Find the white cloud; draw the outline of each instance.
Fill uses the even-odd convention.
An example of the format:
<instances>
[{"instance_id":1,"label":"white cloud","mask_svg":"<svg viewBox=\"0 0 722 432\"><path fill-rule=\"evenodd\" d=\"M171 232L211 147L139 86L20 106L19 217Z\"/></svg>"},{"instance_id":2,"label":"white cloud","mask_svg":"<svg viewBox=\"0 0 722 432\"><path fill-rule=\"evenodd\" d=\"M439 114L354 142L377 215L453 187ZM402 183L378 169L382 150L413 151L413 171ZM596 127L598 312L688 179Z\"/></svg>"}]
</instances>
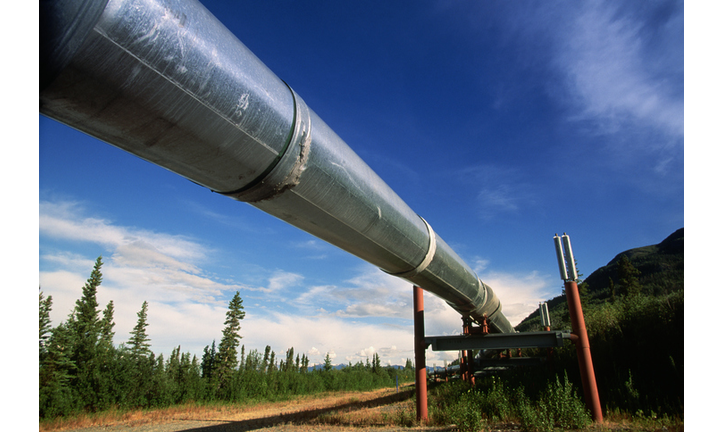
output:
<instances>
[{"instance_id":1,"label":"white cloud","mask_svg":"<svg viewBox=\"0 0 722 432\"><path fill-rule=\"evenodd\" d=\"M197 264L206 260L209 249L184 237L115 225L109 221L84 215L81 207L77 203L60 202L54 203L40 202L40 235L68 242L67 248L72 248L79 243L91 243L99 245L107 251L103 259L103 281L96 295L101 309L112 299L114 303L115 341L117 345L127 340L143 301L149 301L149 323L148 332L154 351L169 353L172 348L180 343L197 352L219 334L223 323L228 293L237 290L247 290L246 286L236 283L222 283L205 274ZM66 319L72 310L93 267L95 257L86 257L77 252L53 251L46 252L41 248L40 286L44 293L53 296L52 320L55 325Z\"/></svg>"},{"instance_id":2,"label":"white cloud","mask_svg":"<svg viewBox=\"0 0 722 432\"><path fill-rule=\"evenodd\" d=\"M515 274L493 272L484 273L479 275L483 282L490 286L499 299L502 305L502 312L514 327L538 307L539 302L548 299L554 279L549 275L541 275L536 271L525 274Z\"/></svg>"},{"instance_id":3,"label":"white cloud","mask_svg":"<svg viewBox=\"0 0 722 432\"><path fill-rule=\"evenodd\" d=\"M476 257L478 258L474 258L473 265L473 269L477 274L483 271L487 268L489 264L489 260L484 259L480 258Z\"/></svg>"},{"instance_id":4,"label":"white cloud","mask_svg":"<svg viewBox=\"0 0 722 432\"><path fill-rule=\"evenodd\" d=\"M83 216L78 206L60 203L42 206L45 223L41 235L64 239L72 245L80 241L104 245L109 252L102 269L104 280L97 294L101 310L112 298L115 308L116 344L127 341L143 301L149 301L148 332L154 352L168 354L176 345L200 357L204 346L220 340L228 299L237 289L244 299L252 298L264 307L246 306L246 316L241 325L242 342L248 352L252 349L262 350L268 344L278 355L291 347L307 353L312 363L322 363L326 353L343 362L358 362L378 353L383 364L403 364L407 358L413 358L412 285L365 263L356 269L356 276L336 285L304 287L303 275L280 270L268 273L267 284L262 287L248 286L234 281L221 282L203 269L209 250L185 238L115 225L108 221ZM72 309L93 266L94 257L87 257L77 252L52 251L44 252L42 248L40 280L43 291L54 298L52 317L55 324L65 319ZM545 287L545 279L535 273L519 276L489 272L481 278L493 288L504 304L504 311L512 322L525 317L541 297L538 291ZM461 327L460 315L433 294L425 293L425 325L427 335L459 334ZM454 359L456 353L438 353L427 351L428 363ZM476 261L477 269L485 269L489 262L480 258ZM89 222L95 227L92 234L82 232ZM278 292L283 292L289 301L278 303ZM182 249L197 247L196 253L185 253Z\"/></svg>"},{"instance_id":5,"label":"white cloud","mask_svg":"<svg viewBox=\"0 0 722 432\"><path fill-rule=\"evenodd\" d=\"M356 354L361 357L367 357L372 358L375 353L376 353L376 349L372 346L362 349Z\"/></svg>"},{"instance_id":6,"label":"white cloud","mask_svg":"<svg viewBox=\"0 0 722 432\"><path fill-rule=\"evenodd\" d=\"M343 286L330 285L314 286L301 293L293 303L316 308L322 305L324 309L339 317L374 317L411 318L411 301L412 291L410 283L389 275L369 264L365 264L358 268L357 276L345 281Z\"/></svg>"},{"instance_id":7,"label":"white cloud","mask_svg":"<svg viewBox=\"0 0 722 432\"><path fill-rule=\"evenodd\" d=\"M254 314L248 313L242 324L241 332L246 349L270 345L275 352L283 352L291 347L301 351L305 351L312 365L322 363L327 352L333 359L343 359L342 362L365 361L366 356L359 355L362 351L366 354L371 346L379 352L394 347L406 357L413 357L413 325L406 328L393 327L378 323L363 323L331 316L310 317L276 312L266 314ZM387 358L382 358L382 362L386 363ZM397 359L391 359L396 365Z\"/></svg>"},{"instance_id":8,"label":"white cloud","mask_svg":"<svg viewBox=\"0 0 722 432\"><path fill-rule=\"evenodd\" d=\"M303 276L298 274L287 272L281 270L277 270L269 280L268 287L263 290L269 293L284 290L288 288L299 284L303 280Z\"/></svg>"},{"instance_id":9,"label":"white cloud","mask_svg":"<svg viewBox=\"0 0 722 432\"><path fill-rule=\"evenodd\" d=\"M617 6L604 2L587 2L568 29L570 33L560 35L558 55L556 59L559 69L567 75L569 88L583 108L577 115L581 118L596 119L613 133L621 125L630 121L643 124L665 132L671 136L682 137L684 133L684 102L682 97L665 77L659 77L657 68L671 67L673 73L681 67L682 58L673 59L677 64L665 62L661 65L651 62L645 52L648 43L644 33L644 22L628 14L624 14ZM682 22L678 22L667 31L681 31Z\"/></svg>"},{"instance_id":10,"label":"white cloud","mask_svg":"<svg viewBox=\"0 0 722 432\"><path fill-rule=\"evenodd\" d=\"M206 247L182 236L172 235L127 227L116 226L110 221L98 218L84 216L82 207L77 203L71 202L56 202L40 201L39 234L52 238L77 242L89 242L101 245L109 250L113 250L133 243L151 245L154 249L163 254L176 259L189 260L197 260L202 258L209 252Z\"/></svg>"}]
</instances>

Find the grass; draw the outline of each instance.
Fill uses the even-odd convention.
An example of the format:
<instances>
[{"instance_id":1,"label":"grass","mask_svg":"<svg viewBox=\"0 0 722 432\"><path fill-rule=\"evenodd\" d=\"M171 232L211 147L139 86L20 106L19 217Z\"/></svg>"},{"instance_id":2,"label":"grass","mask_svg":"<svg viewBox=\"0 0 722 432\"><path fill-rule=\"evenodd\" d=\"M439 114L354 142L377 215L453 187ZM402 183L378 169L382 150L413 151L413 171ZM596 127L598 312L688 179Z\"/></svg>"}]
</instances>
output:
<instances>
[{"instance_id":1,"label":"grass","mask_svg":"<svg viewBox=\"0 0 722 432\"><path fill-rule=\"evenodd\" d=\"M417 423L413 386L407 386L397 395L394 388L365 392L341 392L312 396L297 397L281 402L260 402L239 404L221 403L189 403L163 409L119 411L114 409L99 413L82 415L40 423L40 432L62 431L97 426L119 425L136 426L185 420L233 423L254 428L262 427L283 426L295 431L345 427L352 427L356 430L394 428L412 428L416 430L455 430L461 432L470 432L496 430L539 431L584 430L592 432L655 431L675 432L684 430L683 420L648 412L629 413L617 409L606 412L604 424L592 424L573 387L564 378L550 382L546 390L533 399L526 395L523 387L511 388L502 381L492 381L491 386L484 389L473 389L461 382L447 383L432 387L429 396L429 423L423 424Z\"/></svg>"},{"instance_id":2,"label":"grass","mask_svg":"<svg viewBox=\"0 0 722 432\"><path fill-rule=\"evenodd\" d=\"M250 401L242 404L232 403L189 403L161 409L137 410L125 410L112 409L97 413L82 414L51 420L40 420L39 432L51 432L71 430L90 427L115 425L136 426L147 424L158 424L182 420L234 422L265 426L291 423L295 424L338 425L382 425L389 421L404 416L412 419L416 416L413 406L404 409L404 414L389 415L383 410L397 402L410 399L414 391L407 385L403 391L397 394L394 388L363 392L331 392L312 396L308 395L293 397L281 402L258 402Z\"/></svg>"}]
</instances>

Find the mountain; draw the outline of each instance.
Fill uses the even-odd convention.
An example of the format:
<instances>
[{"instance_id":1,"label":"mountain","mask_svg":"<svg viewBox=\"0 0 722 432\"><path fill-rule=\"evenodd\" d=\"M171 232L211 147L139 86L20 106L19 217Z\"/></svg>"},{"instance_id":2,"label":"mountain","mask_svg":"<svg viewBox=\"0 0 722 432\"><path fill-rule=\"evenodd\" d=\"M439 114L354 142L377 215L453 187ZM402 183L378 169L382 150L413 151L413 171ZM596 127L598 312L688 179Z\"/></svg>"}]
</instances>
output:
<instances>
[{"instance_id":1,"label":"mountain","mask_svg":"<svg viewBox=\"0 0 722 432\"><path fill-rule=\"evenodd\" d=\"M580 291L586 287L587 295L586 302L591 305L602 303L611 298L610 279L614 285L619 288L619 262L625 256L640 273L638 279L642 288L642 293L648 295L659 296L684 289L684 228L680 228L658 244L631 249L616 255L607 265L596 270L580 284ZM539 314L538 309L516 326L517 331L529 331L538 330ZM551 315L555 309L567 308L565 296L561 295L547 302Z\"/></svg>"}]
</instances>

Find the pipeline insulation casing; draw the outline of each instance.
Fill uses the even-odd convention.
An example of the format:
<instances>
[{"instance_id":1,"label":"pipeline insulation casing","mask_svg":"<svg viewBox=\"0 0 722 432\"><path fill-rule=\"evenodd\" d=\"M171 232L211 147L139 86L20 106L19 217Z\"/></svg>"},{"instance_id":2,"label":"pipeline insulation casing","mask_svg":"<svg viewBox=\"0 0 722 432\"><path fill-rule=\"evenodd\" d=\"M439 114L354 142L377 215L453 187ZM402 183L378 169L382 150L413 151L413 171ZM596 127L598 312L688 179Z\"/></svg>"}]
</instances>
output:
<instances>
[{"instance_id":1,"label":"pipeline insulation casing","mask_svg":"<svg viewBox=\"0 0 722 432\"><path fill-rule=\"evenodd\" d=\"M351 253L442 298L459 313L479 321L486 315L494 332L513 332L497 297L423 219L414 212L299 97L196 0L63 0L41 3L41 52L40 113L163 167L213 191L250 204Z\"/></svg>"}]
</instances>

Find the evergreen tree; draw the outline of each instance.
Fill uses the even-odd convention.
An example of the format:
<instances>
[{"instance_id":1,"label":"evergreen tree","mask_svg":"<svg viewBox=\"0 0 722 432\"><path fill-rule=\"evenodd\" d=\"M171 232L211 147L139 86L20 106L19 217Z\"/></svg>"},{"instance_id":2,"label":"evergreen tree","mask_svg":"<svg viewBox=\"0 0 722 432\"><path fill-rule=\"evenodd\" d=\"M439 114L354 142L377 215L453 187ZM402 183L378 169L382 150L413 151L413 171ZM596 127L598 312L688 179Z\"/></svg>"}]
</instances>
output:
<instances>
[{"instance_id":1,"label":"evergreen tree","mask_svg":"<svg viewBox=\"0 0 722 432\"><path fill-rule=\"evenodd\" d=\"M66 323L62 323L52 330L48 339L46 356L43 358L39 373L39 413L41 418L48 418L66 414L77 407L77 395L70 384L77 371L75 363L69 356L70 350L73 345L73 334Z\"/></svg>"},{"instance_id":2,"label":"evergreen tree","mask_svg":"<svg viewBox=\"0 0 722 432\"><path fill-rule=\"evenodd\" d=\"M292 346L286 353L286 359L284 365L283 372L287 372L291 371L294 364L294 349Z\"/></svg>"},{"instance_id":3,"label":"evergreen tree","mask_svg":"<svg viewBox=\"0 0 722 432\"><path fill-rule=\"evenodd\" d=\"M244 369L245 367L245 345L242 345L241 348L241 358L239 364L239 369Z\"/></svg>"},{"instance_id":4,"label":"evergreen tree","mask_svg":"<svg viewBox=\"0 0 722 432\"><path fill-rule=\"evenodd\" d=\"M272 350L270 356L269 361L268 372L274 372L276 369L275 352L273 351Z\"/></svg>"},{"instance_id":5,"label":"evergreen tree","mask_svg":"<svg viewBox=\"0 0 722 432\"><path fill-rule=\"evenodd\" d=\"M616 299L616 288L613 280L610 276L608 279L609 283L609 288L611 303L615 303Z\"/></svg>"},{"instance_id":6,"label":"evergreen tree","mask_svg":"<svg viewBox=\"0 0 722 432\"><path fill-rule=\"evenodd\" d=\"M102 275L101 270L102 264L102 257L97 257L94 268L82 291L82 297L76 301L75 307L68 320L68 326L74 333L76 345L73 351L74 360L79 368L83 368L85 364L92 360L95 353L100 331L100 324L97 297L97 289L100 285L102 281Z\"/></svg>"},{"instance_id":7,"label":"evergreen tree","mask_svg":"<svg viewBox=\"0 0 722 432\"><path fill-rule=\"evenodd\" d=\"M75 367L76 374L71 376L70 385L78 394L78 401L80 406L93 411L104 408L107 401L104 383L106 377L100 365L107 360L98 357L98 347L100 332L100 322L97 298L97 290L102 282L102 257L98 257L90 276L83 288L81 298L77 300L76 304L67 321L67 328L70 333L67 338L71 345L68 350L68 357Z\"/></svg>"},{"instance_id":8,"label":"evergreen tree","mask_svg":"<svg viewBox=\"0 0 722 432\"><path fill-rule=\"evenodd\" d=\"M40 291L39 296L39 355L40 363L42 364L43 359L47 353L47 344L51 333L50 314L52 306L52 296L44 297L42 291Z\"/></svg>"},{"instance_id":9,"label":"evergreen tree","mask_svg":"<svg viewBox=\"0 0 722 432\"><path fill-rule=\"evenodd\" d=\"M307 373L308 371L309 360L305 353L303 355L302 353L301 363L301 367L300 371L303 373Z\"/></svg>"},{"instance_id":10,"label":"evergreen tree","mask_svg":"<svg viewBox=\"0 0 722 432\"><path fill-rule=\"evenodd\" d=\"M113 330L115 324L113 319L114 311L114 305L111 299L103 312L103 317L100 322L100 342L104 349L106 351L113 348L113 338L115 333Z\"/></svg>"},{"instance_id":11,"label":"evergreen tree","mask_svg":"<svg viewBox=\"0 0 722 432\"><path fill-rule=\"evenodd\" d=\"M150 347L150 340L146 333L146 329L148 325L147 320L147 311L148 305L147 301L144 301L140 310L137 314L138 318L137 323L131 332L131 337L128 343L130 349L131 355L137 358L150 356L151 352Z\"/></svg>"},{"instance_id":12,"label":"evergreen tree","mask_svg":"<svg viewBox=\"0 0 722 432\"><path fill-rule=\"evenodd\" d=\"M241 328L240 322L245 316L245 314L240 293L237 291L229 303L223 334L218 350L217 371L221 387L226 385L235 369L238 365L237 351L241 337L239 333Z\"/></svg>"},{"instance_id":13,"label":"evergreen tree","mask_svg":"<svg viewBox=\"0 0 722 432\"><path fill-rule=\"evenodd\" d=\"M261 373L265 373L268 372L268 365L270 357L271 348L268 344L265 349L262 363L261 368Z\"/></svg>"},{"instance_id":14,"label":"evergreen tree","mask_svg":"<svg viewBox=\"0 0 722 432\"><path fill-rule=\"evenodd\" d=\"M332 365L330 355L331 354L327 352L324 361L323 370L325 371L329 371L332 369Z\"/></svg>"},{"instance_id":15,"label":"evergreen tree","mask_svg":"<svg viewBox=\"0 0 722 432\"><path fill-rule=\"evenodd\" d=\"M381 371L381 365L380 358L377 352L373 354L373 359L372 372L376 373Z\"/></svg>"},{"instance_id":16,"label":"evergreen tree","mask_svg":"<svg viewBox=\"0 0 722 432\"><path fill-rule=\"evenodd\" d=\"M215 341L214 339L210 348L207 346L204 348L203 355L201 362L201 369L202 377L206 379L210 379L215 369L215 364L216 352Z\"/></svg>"},{"instance_id":17,"label":"evergreen tree","mask_svg":"<svg viewBox=\"0 0 722 432\"><path fill-rule=\"evenodd\" d=\"M68 356L68 351L72 345L66 325L62 324L53 330L50 324L50 313L52 305L52 295L45 298L41 290L39 297L39 414L41 418L58 416L66 413L71 410L74 404L74 398L69 382L75 371L75 366Z\"/></svg>"},{"instance_id":18,"label":"evergreen tree","mask_svg":"<svg viewBox=\"0 0 722 432\"><path fill-rule=\"evenodd\" d=\"M626 255L622 255L618 263L618 275L619 283L623 293L629 298L631 298L641 294L641 285L637 277L642 273L634 266Z\"/></svg>"}]
</instances>

